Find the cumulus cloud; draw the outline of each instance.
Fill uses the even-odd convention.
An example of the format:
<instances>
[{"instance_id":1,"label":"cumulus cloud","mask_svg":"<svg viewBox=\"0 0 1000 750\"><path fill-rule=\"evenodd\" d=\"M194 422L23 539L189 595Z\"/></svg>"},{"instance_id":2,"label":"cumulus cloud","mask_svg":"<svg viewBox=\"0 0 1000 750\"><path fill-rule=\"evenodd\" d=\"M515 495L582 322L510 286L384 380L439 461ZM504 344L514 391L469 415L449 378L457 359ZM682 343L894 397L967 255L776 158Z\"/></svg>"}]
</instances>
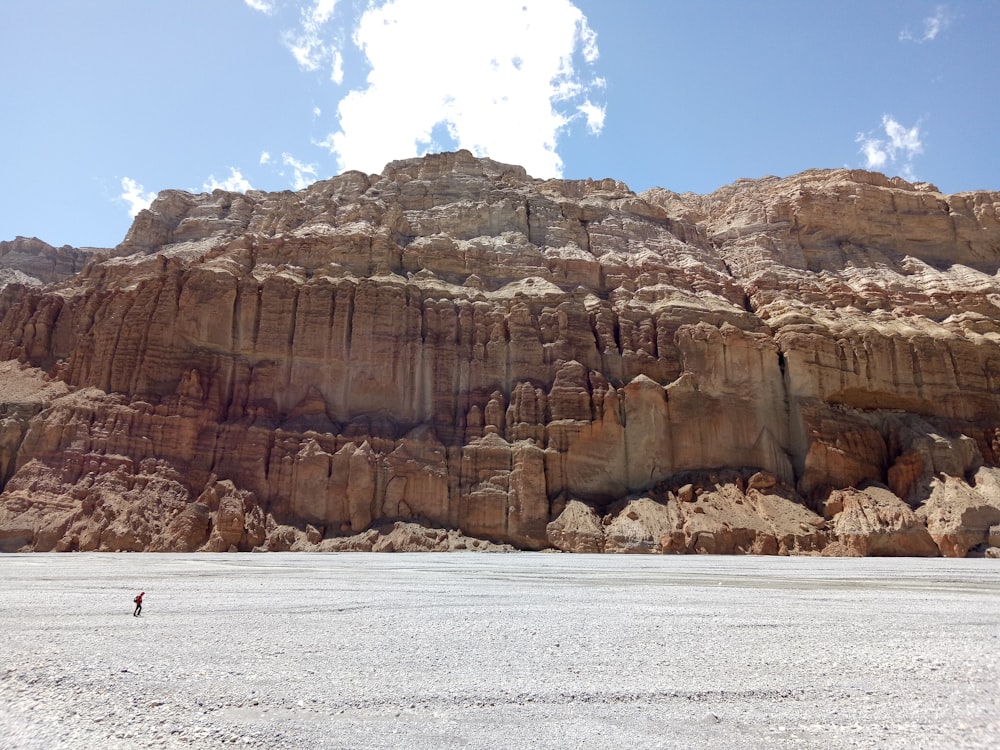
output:
<instances>
[{"instance_id":1,"label":"cumulus cloud","mask_svg":"<svg viewBox=\"0 0 1000 750\"><path fill-rule=\"evenodd\" d=\"M136 217L141 210L148 208L156 197L156 192L146 192L143 186L131 178L125 176L121 181L122 192L119 198L129 205L129 214L132 218Z\"/></svg>"},{"instance_id":2,"label":"cumulus cloud","mask_svg":"<svg viewBox=\"0 0 1000 750\"><path fill-rule=\"evenodd\" d=\"M936 39L939 34L951 24L953 16L947 6L941 5L936 7L934 15L923 19L920 31L914 32L908 27L899 33L899 41L910 41L920 44Z\"/></svg>"},{"instance_id":3,"label":"cumulus cloud","mask_svg":"<svg viewBox=\"0 0 1000 750\"><path fill-rule=\"evenodd\" d=\"M887 114L882 117L882 134L866 133L859 133L856 140L865 159L865 168L883 171L896 168L907 179L914 179L914 159L923 152L923 145L919 123L911 127L904 126L892 116Z\"/></svg>"},{"instance_id":4,"label":"cumulus cloud","mask_svg":"<svg viewBox=\"0 0 1000 750\"><path fill-rule=\"evenodd\" d=\"M262 151L259 160L259 165L265 165L271 162L271 157L270 153L266 151Z\"/></svg>"},{"instance_id":5,"label":"cumulus cloud","mask_svg":"<svg viewBox=\"0 0 1000 750\"><path fill-rule=\"evenodd\" d=\"M292 183L295 190L301 190L316 181L318 176L316 165L303 163L287 153L282 153L282 163L286 166L291 167L293 171L293 176Z\"/></svg>"},{"instance_id":6,"label":"cumulus cloud","mask_svg":"<svg viewBox=\"0 0 1000 750\"><path fill-rule=\"evenodd\" d=\"M228 177L221 181L217 180L214 175L210 175L208 179L203 185L203 190L209 192L219 189L231 192L245 192L253 189L250 183L241 173L238 169L230 166L230 172Z\"/></svg>"},{"instance_id":7,"label":"cumulus cloud","mask_svg":"<svg viewBox=\"0 0 1000 750\"><path fill-rule=\"evenodd\" d=\"M390 0L368 5L355 28L353 43L362 51L371 67L365 88L350 91L338 104L339 129L321 142L336 156L340 170L378 171L387 161L442 148L465 148L477 154L522 164L536 177L561 176L563 163L557 152L557 140L571 122L582 121L592 134L601 132L606 110L589 97L604 84L590 70L599 57L597 38L582 12L569 0L492 0L488 3L473 3L466 0ZM295 53L300 62L314 59L320 43L303 43Z\"/></svg>"}]
</instances>

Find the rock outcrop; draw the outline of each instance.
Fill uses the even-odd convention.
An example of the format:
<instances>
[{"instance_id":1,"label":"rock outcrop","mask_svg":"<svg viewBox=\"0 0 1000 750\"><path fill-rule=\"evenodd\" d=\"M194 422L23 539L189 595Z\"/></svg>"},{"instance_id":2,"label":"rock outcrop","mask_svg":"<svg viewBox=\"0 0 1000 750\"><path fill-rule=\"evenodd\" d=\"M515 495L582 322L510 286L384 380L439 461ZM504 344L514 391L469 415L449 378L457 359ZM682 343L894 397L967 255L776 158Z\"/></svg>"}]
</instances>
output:
<instances>
[{"instance_id":1,"label":"rock outcrop","mask_svg":"<svg viewBox=\"0 0 1000 750\"><path fill-rule=\"evenodd\" d=\"M521 169L458 152L390 163L380 176L350 172L293 193L164 192L138 217L121 245L80 265L68 249L45 284L8 283L0 302L0 549L333 549L378 534L384 548L452 548L473 537L525 549L624 552L915 554L987 554L997 543L1000 503L992 489L1000 450L1000 193L946 194L870 172L834 170L736 183L705 197L656 189L638 195L616 180L536 180ZM0 256L48 256L44 242L0 243ZM7 376L35 384L30 398L8 396Z\"/></svg>"},{"instance_id":2,"label":"rock outcrop","mask_svg":"<svg viewBox=\"0 0 1000 750\"><path fill-rule=\"evenodd\" d=\"M0 241L0 290L9 283L36 286L61 281L70 278L81 271L88 261L109 253L96 248L75 248L70 246L54 247L36 238L17 237L14 241Z\"/></svg>"}]
</instances>

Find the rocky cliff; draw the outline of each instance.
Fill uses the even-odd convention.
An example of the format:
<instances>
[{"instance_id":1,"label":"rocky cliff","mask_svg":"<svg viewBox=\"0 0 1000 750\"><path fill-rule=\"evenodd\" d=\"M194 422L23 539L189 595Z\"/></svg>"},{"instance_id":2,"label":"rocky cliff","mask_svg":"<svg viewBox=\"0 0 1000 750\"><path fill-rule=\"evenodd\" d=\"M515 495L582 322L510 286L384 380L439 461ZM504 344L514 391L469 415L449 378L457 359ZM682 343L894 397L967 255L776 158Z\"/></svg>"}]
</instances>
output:
<instances>
[{"instance_id":1,"label":"rocky cliff","mask_svg":"<svg viewBox=\"0 0 1000 750\"><path fill-rule=\"evenodd\" d=\"M390 163L380 176L350 172L294 193L163 192L113 251L95 256L79 273L43 286L8 283L0 300L0 550L154 550L448 548L508 544L520 548L620 552L790 553L947 555L994 554L1000 534L1000 193L951 194L867 172L836 170L740 182L703 196L654 189L637 195L618 181L533 180L522 169L458 152Z\"/></svg>"},{"instance_id":2,"label":"rocky cliff","mask_svg":"<svg viewBox=\"0 0 1000 750\"><path fill-rule=\"evenodd\" d=\"M9 283L37 286L69 278L82 270L86 263L101 254L107 255L109 251L94 248L54 247L36 238L17 237L14 241L0 241L0 290Z\"/></svg>"}]
</instances>

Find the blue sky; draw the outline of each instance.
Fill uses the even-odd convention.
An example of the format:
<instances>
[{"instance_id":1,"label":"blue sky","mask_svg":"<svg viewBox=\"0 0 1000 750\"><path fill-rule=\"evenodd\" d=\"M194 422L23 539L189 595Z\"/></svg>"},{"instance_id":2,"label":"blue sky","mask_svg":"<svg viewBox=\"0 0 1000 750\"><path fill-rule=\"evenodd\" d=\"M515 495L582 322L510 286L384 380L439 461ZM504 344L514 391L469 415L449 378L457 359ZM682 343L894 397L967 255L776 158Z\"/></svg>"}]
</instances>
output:
<instances>
[{"instance_id":1,"label":"blue sky","mask_svg":"<svg viewBox=\"0 0 1000 750\"><path fill-rule=\"evenodd\" d=\"M652 186L705 193L743 177L786 176L812 167L861 167L935 184L945 192L1000 188L1000 55L1000 0L828 0L295 0L2 0L0 9L0 240L25 234L56 244L111 247L122 240L135 212L160 189L296 189L352 167L378 173L389 160L460 147L525 167L536 177L615 177L639 192Z\"/></svg>"}]
</instances>

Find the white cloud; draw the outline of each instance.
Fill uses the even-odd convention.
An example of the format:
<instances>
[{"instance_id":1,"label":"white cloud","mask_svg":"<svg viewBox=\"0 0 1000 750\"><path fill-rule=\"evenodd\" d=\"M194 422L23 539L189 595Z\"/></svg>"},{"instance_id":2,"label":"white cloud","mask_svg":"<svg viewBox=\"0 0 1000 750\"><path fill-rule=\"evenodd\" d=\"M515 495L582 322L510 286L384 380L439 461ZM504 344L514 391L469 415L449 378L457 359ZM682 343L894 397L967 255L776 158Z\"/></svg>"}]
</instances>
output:
<instances>
[{"instance_id":1,"label":"white cloud","mask_svg":"<svg viewBox=\"0 0 1000 750\"><path fill-rule=\"evenodd\" d=\"M861 151L866 157L866 168L879 170L883 168L888 160L888 153L883 147L883 143L877 139L871 138L862 140L863 136L859 135L859 142L862 144Z\"/></svg>"},{"instance_id":2,"label":"white cloud","mask_svg":"<svg viewBox=\"0 0 1000 750\"><path fill-rule=\"evenodd\" d=\"M865 165L867 169L883 170L888 167L898 169L905 178L913 180L914 176L914 159L923 152L923 145L919 123L908 128L889 115L883 115L882 122L884 137L861 133L856 138L856 142L860 144L860 151L865 157Z\"/></svg>"},{"instance_id":3,"label":"white cloud","mask_svg":"<svg viewBox=\"0 0 1000 750\"><path fill-rule=\"evenodd\" d=\"M338 102L339 129L322 142L337 157L339 170L354 169L375 173L391 160L416 155L445 144L436 144L431 132L477 154L520 164L536 177L561 176L562 163L556 149L559 136L570 122L582 117L593 134L601 131L605 109L589 100L591 92L604 86L601 78L585 83L578 67L588 68L599 58L596 37L582 12L569 0L492 0L487 3L473 3L468 0L392 0L370 4L362 15L352 38L371 65L365 89L351 91ZM315 58L322 42L310 43L307 35L304 43L292 48L301 65ZM316 18L317 3L310 18Z\"/></svg>"},{"instance_id":4,"label":"white cloud","mask_svg":"<svg viewBox=\"0 0 1000 750\"><path fill-rule=\"evenodd\" d=\"M335 84L340 85L343 83L344 75L344 70L343 65L344 63L342 54L340 50L333 50L333 62L331 72L331 79Z\"/></svg>"},{"instance_id":5,"label":"white cloud","mask_svg":"<svg viewBox=\"0 0 1000 750\"><path fill-rule=\"evenodd\" d=\"M266 151L262 151L259 160L259 165L265 165L271 162L271 155Z\"/></svg>"},{"instance_id":6,"label":"white cloud","mask_svg":"<svg viewBox=\"0 0 1000 750\"><path fill-rule=\"evenodd\" d=\"M329 34L327 26L333 17L338 0L312 0L308 7L302 10L298 30L287 32L284 36L284 43L292 53L300 67L306 71L318 71L325 63L331 66L331 79L338 84L343 80L342 59L337 45L326 38Z\"/></svg>"},{"instance_id":7,"label":"white cloud","mask_svg":"<svg viewBox=\"0 0 1000 750\"><path fill-rule=\"evenodd\" d=\"M899 41L912 41L919 44L936 39L939 34L950 25L954 17L946 5L936 6L934 15L923 19L921 32L913 33L908 27L899 33Z\"/></svg>"},{"instance_id":8,"label":"white cloud","mask_svg":"<svg viewBox=\"0 0 1000 750\"><path fill-rule=\"evenodd\" d=\"M598 134L602 131L606 115L606 107L595 105L589 99L577 107L578 111L586 118L588 129L592 134Z\"/></svg>"},{"instance_id":9,"label":"white cloud","mask_svg":"<svg viewBox=\"0 0 1000 750\"><path fill-rule=\"evenodd\" d=\"M333 15L337 0L315 0L310 14L312 19L319 25L325 24Z\"/></svg>"},{"instance_id":10,"label":"white cloud","mask_svg":"<svg viewBox=\"0 0 1000 750\"><path fill-rule=\"evenodd\" d=\"M244 0L247 6L256 11L268 14L274 13L274 4L269 0Z\"/></svg>"},{"instance_id":11,"label":"white cloud","mask_svg":"<svg viewBox=\"0 0 1000 750\"><path fill-rule=\"evenodd\" d=\"M210 175L208 179L203 185L203 190L209 192L219 189L230 192L245 192L253 189L249 181L245 179L239 170L230 166L230 175L224 180L220 181L216 179L214 175Z\"/></svg>"},{"instance_id":12,"label":"white cloud","mask_svg":"<svg viewBox=\"0 0 1000 750\"><path fill-rule=\"evenodd\" d=\"M293 186L295 190L301 190L308 186L317 180L317 167L313 164L306 164L296 159L291 155L287 153L282 153L282 163L286 166L293 168Z\"/></svg>"},{"instance_id":13,"label":"white cloud","mask_svg":"<svg viewBox=\"0 0 1000 750\"><path fill-rule=\"evenodd\" d=\"M920 138L920 129L918 124L908 129L890 116L886 115L883 118L883 126L891 144L891 152L902 151L908 159L920 154L924 150Z\"/></svg>"},{"instance_id":14,"label":"white cloud","mask_svg":"<svg viewBox=\"0 0 1000 750\"><path fill-rule=\"evenodd\" d=\"M132 218L136 217L141 210L148 208L156 197L156 193L152 192L146 192L143 186L132 179L128 177L123 177L121 181L122 192L119 198L129 204L129 214Z\"/></svg>"}]
</instances>

